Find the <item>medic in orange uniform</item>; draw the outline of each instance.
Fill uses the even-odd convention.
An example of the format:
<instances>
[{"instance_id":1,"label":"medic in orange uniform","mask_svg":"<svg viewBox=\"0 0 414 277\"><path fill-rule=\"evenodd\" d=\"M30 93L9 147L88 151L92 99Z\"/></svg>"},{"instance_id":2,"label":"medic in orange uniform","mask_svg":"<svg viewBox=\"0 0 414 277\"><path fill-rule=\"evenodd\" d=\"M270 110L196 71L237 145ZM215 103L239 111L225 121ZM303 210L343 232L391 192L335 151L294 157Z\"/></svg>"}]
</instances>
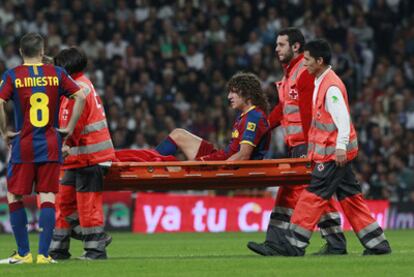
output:
<instances>
[{"instance_id":1,"label":"medic in orange uniform","mask_svg":"<svg viewBox=\"0 0 414 277\"><path fill-rule=\"evenodd\" d=\"M49 252L54 259L66 259L70 257L69 248L69 242L71 234L77 238L83 240L85 253L81 258L88 259L107 259L106 248L111 239L104 231L104 224L102 200L103 178L107 168L115 158L114 150L107 124L106 118L101 99L97 94L91 82L83 73L87 63L87 57L80 49L72 47L61 51L55 58L55 63L65 68L72 77L84 90L86 97L85 109L72 135L67 139L63 148L66 155L63 166L64 174L60 187L57 202L57 218L56 227ZM61 104L60 117L60 126L65 126L72 115L73 101L68 101L64 99Z\"/></svg>"},{"instance_id":2,"label":"medic in orange uniform","mask_svg":"<svg viewBox=\"0 0 414 277\"><path fill-rule=\"evenodd\" d=\"M284 128L285 138L285 142L288 147L290 158L306 157L308 146L308 132L311 122L312 116L311 112L312 108L312 96L314 88L314 77L308 73L304 65L304 57L303 52L304 42L304 38L300 30L296 28L288 28L279 32L277 38L275 51L284 68L285 72L283 79L276 83L279 96L279 103L272 111L269 116L269 121L272 129L280 125ZM280 238L285 236L290 224L292 214L294 210L299 197L307 185L289 186L280 187L277 196L274 207L271 214L265 242L264 243L248 242L248 248L257 253L265 256L278 255L272 247ZM321 231L322 237L328 242L317 254L321 255L342 254L346 254L346 240L341 227L340 216L334 204L333 199L331 199L328 204L318 225Z\"/></svg>"}]
</instances>

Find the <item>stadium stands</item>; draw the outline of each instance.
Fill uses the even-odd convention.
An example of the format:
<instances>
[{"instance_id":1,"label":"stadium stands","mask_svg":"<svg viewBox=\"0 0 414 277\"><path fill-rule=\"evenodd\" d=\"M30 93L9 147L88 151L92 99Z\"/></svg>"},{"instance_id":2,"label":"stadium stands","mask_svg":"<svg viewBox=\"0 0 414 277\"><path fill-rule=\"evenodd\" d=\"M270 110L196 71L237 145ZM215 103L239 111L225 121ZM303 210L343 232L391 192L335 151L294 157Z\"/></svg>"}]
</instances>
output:
<instances>
[{"instance_id":1,"label":"stadium stands","mask_svg":"<svg viewBox=\"0 0 414 277\"><path fill-rule=\"evenodd\" d=\"M359 132L360 154L355 166L366 197L373 199L388 199L392 202L414 201L414 2L409 0L385 1L332 1L310 0L255 1L241 0L228 1L144 0L129 1L79 0L56 0L34 1L11 0L0 2L0 73L20 62L17 44L19 38L24 32L33 31L42 33L48 40L48 54L53 55L61 48L75 44L81 45L91 59L88 69L88 74L103 97L115 146L119 148L145 148L154 146L175 127L183 127L222 146L226 143L234 114L226 108L226 100L221 97L226 80L234 73L241 70L252 71L259 75L270 98L275 101L274 82L281 77L281 69L273 52L275 35L279 29L292 25L300 26L307 38L324 37L330 40L334 49L333 66L347 85L350 94L353 118ZM286 155L279 131L275 131L270 157L277 158ZM0 141L1 153L0 173L4 176L5 145Z\"/></svg>"}]
</instances>

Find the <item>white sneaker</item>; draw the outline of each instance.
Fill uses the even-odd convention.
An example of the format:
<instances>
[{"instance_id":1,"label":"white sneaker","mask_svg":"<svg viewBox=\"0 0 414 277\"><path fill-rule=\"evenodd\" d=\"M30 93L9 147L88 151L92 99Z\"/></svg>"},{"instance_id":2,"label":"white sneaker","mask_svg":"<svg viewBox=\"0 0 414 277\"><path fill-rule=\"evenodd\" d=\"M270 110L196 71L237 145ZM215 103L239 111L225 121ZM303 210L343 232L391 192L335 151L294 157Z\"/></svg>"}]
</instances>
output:
<instances>
[{"instance_id":1,"label":"white sneaker","mask_svg":"<svg viewBox=\"0 0 414 277\"><path fill-rule=\"evenodd\" d=\"M15 250L14 252L9 258L3 259L0 260L0 264L29 264L33 263L33 260L32 255L30 252L24 256L20 256Z\"/></svg>"}]
</instances>

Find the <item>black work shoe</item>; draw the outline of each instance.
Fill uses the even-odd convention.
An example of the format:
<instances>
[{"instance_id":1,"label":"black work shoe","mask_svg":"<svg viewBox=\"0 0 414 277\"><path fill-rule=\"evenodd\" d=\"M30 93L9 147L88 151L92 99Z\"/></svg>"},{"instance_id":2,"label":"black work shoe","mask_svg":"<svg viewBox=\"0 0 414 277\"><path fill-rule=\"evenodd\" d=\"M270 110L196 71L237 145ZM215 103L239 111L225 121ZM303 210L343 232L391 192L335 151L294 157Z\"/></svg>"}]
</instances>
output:
<instances>
[{"instance_id":1,"label":"black work shoe","mask_svg":"<svg viewBox=\"0 0 414 277\"><path fill-rule=\"evenodd\" d=\"M345 255L347 254L347 250L345 249L335 249L331 248L329 244L325 244L325 245L321 247L321 249L317 252L311 254L317 256L332 255Z\"/></svg>"},{"instance_id":2,"label":"black work shoe","mask_svg":"<svg viewBox=\"0 0 414 277\"><path fill-rule=\"evenodd\" d=\"M391 254L392 251L391 248L387 248L389 249L381 250L365 249L362 254L363 256L376 255L382 255Z\"/></svg>"},{"instance_id":3,"label":"black work shoe","mask_svg":"<svg viewBox=\"0 0 414 277\"><path fill-rule=\"evenodd\" d=\"M57 249L48 252L49 256L50 256L55 260L65 260L70 259L71 255L68 250L55 250Z\"/></svg>"},{"instance_id":4,"label":"black work shoe","mask_svg":"<svg viewBox=\"0 0 414 277\"><path fill-rule=\"evenodd\" d=\"M281 255L266 242L262 243L258 243L254 242L250 241L252 242L248 242L247 247L254 252L260 255L265 256L279 256Z\"/></svg>"}]
</instances>

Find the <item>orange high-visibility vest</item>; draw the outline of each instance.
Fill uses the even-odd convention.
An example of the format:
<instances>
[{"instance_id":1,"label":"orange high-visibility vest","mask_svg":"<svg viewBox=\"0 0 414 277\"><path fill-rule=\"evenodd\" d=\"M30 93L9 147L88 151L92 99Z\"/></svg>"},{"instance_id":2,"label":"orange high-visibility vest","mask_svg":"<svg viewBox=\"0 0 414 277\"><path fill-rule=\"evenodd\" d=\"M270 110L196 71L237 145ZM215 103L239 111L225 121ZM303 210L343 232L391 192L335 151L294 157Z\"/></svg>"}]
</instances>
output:
<instances>
[{"instance_id":1,"label":"orange high-visibility vest","mask_svg":"<svg viewBox=\"0 0 414 277\"><path fill-rule=\"evenodd\" d=\"M96 92L90 80L82 74L74 76L78 85L83 88L86 96L85 107L72 135L67 142L70 147L70 155L65 158L63 168L66 169L84 167L94 165L103 162L115 160L115 154L107 123L106 118L101 99ZM61 128L65 127L68 123L73 110L74 101L66 98L62 100L59 118Z\"/></svg>"},{"instance_id":2,"label":"orange high-visibility vest","mask_svg":"<svg viewBox=\"0 0 414 277\"><path fill-rule=\"evenodd\" d=\"M294 64L292 68L288 77L284 76L281 81L276 83L278 90L279 99L283 105L283 117L281 121L281 124L284 129L285 133L285 142L288 147L294 147L298 145L306 143L305 138L303 131L302 122L299 110L299 97L298 92L296 88L296 81L302 73L306 69L303 64L305 59L301 58Z\"/></svg>"},{"instance_id":3,"label":"orange high-visibility vest","mask_svg":"<svg viewBox=\"0 0 414 277\"><path fill-rule=\"evenodd\" d=\"M321 163L335 160L336 143L338 134L338 130L330 114L325 110L325 99L328 89L333 86L337 87L341 92L347 106L348 112L350 111L348 101L347 91L343 83L333 70L329 69L329 70L324 77L318 89L316 101L313 106L312 113L312 121L308 136L308 157L315 162ZM350 135L349 142L346 149L347 160L349 161L354 159L357 155L358 151L358 145L356 132L351 120L350 127Z\"/></svg>"}]
</instances>

